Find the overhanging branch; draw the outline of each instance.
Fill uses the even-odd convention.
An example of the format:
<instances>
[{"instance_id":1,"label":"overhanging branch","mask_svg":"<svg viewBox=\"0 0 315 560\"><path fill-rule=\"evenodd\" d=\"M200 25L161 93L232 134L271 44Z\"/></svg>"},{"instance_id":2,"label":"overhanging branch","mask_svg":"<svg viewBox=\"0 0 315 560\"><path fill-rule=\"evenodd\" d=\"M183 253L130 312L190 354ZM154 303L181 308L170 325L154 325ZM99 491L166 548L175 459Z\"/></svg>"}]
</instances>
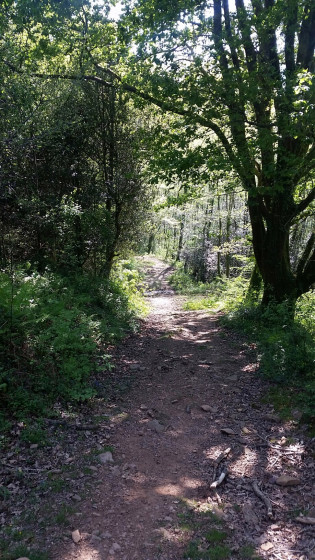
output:
<instances>
[{"instance_id":1,"label":"overhanging branch","mask_svg":"<svg viewBox=\"0 0 315 560\"><path fill-rule=\"evenodd\" d=\"M135 95L165 111L185 117L200 125L213 131L221 142L229 159L234 167L241 177L245 174L241 164L236 156L228 139L218 124L211 120L207 119L200 115L194 113L183 107L179 107L174 104L159 99L123 81L121 77L109 68L102 68L100 65L98 68L110 76L118 82L122 90ZM61 74L57 73L51 74L32 72L29 76L47 80L52 79L58 79L76 81L89 81L110 87L115 87L114 83L94 75L81 75ZM25 76L27 72L16 68L10 62L6 61L6 64L12 71Z\"/></svg>"}]
</instances>

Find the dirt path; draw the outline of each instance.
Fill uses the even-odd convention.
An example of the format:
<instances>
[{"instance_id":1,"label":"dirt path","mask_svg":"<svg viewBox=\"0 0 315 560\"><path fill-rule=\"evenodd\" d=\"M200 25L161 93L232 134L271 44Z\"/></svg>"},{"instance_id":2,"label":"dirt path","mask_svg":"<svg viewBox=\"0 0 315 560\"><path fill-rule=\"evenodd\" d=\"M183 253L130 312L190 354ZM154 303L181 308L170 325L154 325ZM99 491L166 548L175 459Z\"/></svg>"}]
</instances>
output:
<instances>
[{"instance_id":1,"label":"dirt path","mask_svg":"<svg viewBox=\"0 0 315 560\"><path fill-rule=\"evenodd\" d=\"M309 507L311 486L307 471L311 466L311 460L302 462L304 447L292 425L281 425L269 406L262 405L260 399L262 391L261 381L255 376L256 364L251 362L238 341L224 334L218 324L218 317L200 312L183 312L182 298L174 295L167 284L168 271L163 263L153 259L148 272L149 283L148 290L152 311L140 334L130 338L116 355L117 367L136 376L133 388L116 407L112 416L110 442L113 447L114 463L100 467L97 474L98 484L90 498L83 503L77 525L83 537L79 544L69 544L58 558L69 559L178 560L193 554L193 558L211 558L211 547L206 557L209 544L204 538L203 530L224 528L228 536L225 544L229 549L219 546L221 554L212 558L227 558L254 557L254 549L262 556L277 559L307 558L311 548L311 527L297 524L294 519L302 509L305 514ZM215 491L208 487L212 483L214 461L228 446L232 449L222 466L229 467L228 479ZM272 500L273 518L268 519L266 506L254 493L251 484L255 480ZM275 478L284 473L302 481L298 486L282 487L275 484ZM271 435L274 447L268 447L266 442ZM197 545L186 549L193 537ZM233 431L230 435L222 432L225 428ZM287 443L282 453L281 443Z\"/></svg>"},{"instance_id":2,"label":"dirt path","mask_svg":"<svg viewBox=\"0 0 315 560\"><path fill-rule=\"evenodd\" d=\"M72 485L72 491L50 506L58 512L74 501L76 506L67 529L41 531L41 535L55 560L155 560L267 558L274 560L304 560L312 558L314 543L313 527L295 521L300 513L315 517L312 507L312 475L314 463L309 444L295 423L281 423L270 406L262 403L263 385L256 372L256 363L250 361L250 354L236 337L226 333L220 328L217 315L212 316L204 312L185 312L182 308L183 298L175 295L166 282L171 269L152 257L148 272L147 296L152 309L139 334L131 336L116 351L114 377L127 386L131 379L131 390L113 396L112 405L94 410L100 427L96 432L87 428L80 441L76 431L66 439L69 450L65 462L80 462L79 454L94 457L86 469L83 465L77 480L66 479L68 487ZM216 470L216 477L228 469L228 477L217 489L209 489L214 477L215 460L227 447L232 449ZM252 485L254 481L271 501L272 515L268 518L266 504L254 493ZM278 486L275 479L284 474L293 479L292 486ZM114 461L102 465L99 459L111 459L110 455L99 455L110 451ZM102 423L105 414L110 417L110 423ZM57 447L50 454L64 453ZM77 534L79 543L72 542Z\"/></svg>"}]
</instances>

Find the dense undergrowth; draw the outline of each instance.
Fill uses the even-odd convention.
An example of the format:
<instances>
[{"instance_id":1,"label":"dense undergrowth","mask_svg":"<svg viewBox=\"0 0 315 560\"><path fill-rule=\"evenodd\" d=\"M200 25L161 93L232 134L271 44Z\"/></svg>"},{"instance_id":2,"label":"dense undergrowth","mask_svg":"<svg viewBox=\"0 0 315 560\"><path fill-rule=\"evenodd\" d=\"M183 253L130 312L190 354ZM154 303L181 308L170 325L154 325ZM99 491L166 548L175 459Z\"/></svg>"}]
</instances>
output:
<instances>
[{"instance_id":1,"label":"dense undergrowth","mask_svg":"<svg viewBox=\"0 0 315 560\"><path fill-rule=\"evenodd\" d=\"M13 273L1 272L0 277L0 354L1 358L0 381L0 429L8 427L8 417L23 418L27 415L39 416L48 412L56 401L67 403L86 400L94 396L93 373L107 372L111 367L107 346L122 338L126 332L137 328L138 318L145 308L141 294L141 278L138 270L131 261L124 261L117 265L110 281L83 275L63 277L53 273L31 274L21 268Z\"/></svg>"},{"instance_id":2,"label":"dense undergrowth","mask_svg":"<svg viewBox=\"0 0 315 560\"><path fill-rule=\"evenodd\" d=\"M208 284L195 282L189 275L185 273L182 266L178 266L170 281L176 291L189 296L184 307L189 310L206 309L214 311L223 310L224 314L221 320L225 327L241 333L246 336L248 348L255 352L259 365L259 372L271 382L272 387L270 397L280 410L287 416L295 409L299 410L304 421L314 425L315 392L315 292L310 292L300 297L297 303L294 323L290 318L290 314L286 304L268 307L262 311L259 302L259 293L255 299L247 297L249 281L241 276L232 279L218 278Z\"/></svg>"}]
</instances>

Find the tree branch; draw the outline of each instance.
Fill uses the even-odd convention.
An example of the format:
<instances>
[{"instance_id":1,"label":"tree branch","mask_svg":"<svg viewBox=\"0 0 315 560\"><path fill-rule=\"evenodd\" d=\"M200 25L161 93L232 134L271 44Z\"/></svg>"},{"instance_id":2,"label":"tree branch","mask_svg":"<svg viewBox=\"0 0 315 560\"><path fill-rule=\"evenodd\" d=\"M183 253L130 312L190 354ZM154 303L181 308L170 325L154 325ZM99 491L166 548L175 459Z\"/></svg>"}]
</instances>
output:
<instances>
[{"instance_id":1,"label":"tree branch","mask_svg":"<svg viewBox=\"0 0 315 560\"><path fill-rule=\"evenodd\" d=\"M165 111L173 113L188 118L206 128L210 129L216 134L223 146L229 159L241 177L244 176L244 171L228 139L222 130L220 126L213 121L207 119L184 108L178 107L170 103L158 99L145 92L144 92L133 86L124 82L121 77L109 68L103 68L99 66L100 69L119 82L122 90L135 95ZM98 76L90 75L52 74L36 73L31 73L31 77L37 77L43 79L57 79L77 81L90 81L113 88L116 86L111 82L106 81ZM6 61L6 65L13 71L22 75L27 73L23 70L17 69L10 63Z\"/></svg>"},{"instance_id":2,"label":"tree branch","mask_svg":"<svg viewBox=\"0 0 315 560\"><path fill-rule=\"evenodd\" d=\"M229 7L229 0L223 0L223 5L225 24L225 28L226 34L231 51L231 56L233 63L234 67L238 70L240 69L240 64L237 53L235 47L233 43L233 38L231 28L230 16Z\"/></svg>"},{"instance_id":3,"label":"tree branch","mask_svg":"<svg viewBox=\"0 0 315 560\"><path fill-rule=\"evenodd\" d=\"M306 177L313 168L314 167L315 153L315 143L314 143L302 161L298 171L295 174L293 178L293 184L295 184L299 183L302 179Z\"/></svg>"},{"instance_id":4,"label":"tree branch","mask_svg":"<svg viewBox=\"0 0 315 560\"><path fill-rule=\"evenodd\" d=\"M306 198L296 205L293 217L297 216L300 213L308 207L315 198L315 186L306 197Z\"/></svg>"},{"instance_id":5,"label":"tree branch","mask_svg":"<svg viewBox=\"0 0 315 560\"><path fill-rule=\"evenodd\" d=\"M303 294L311 288L315 281L315 233L313 233L309 239L306 246L298 266L297 277L298 295ZM313 251L311 255L312 249Z\"/></svg>"},{"instance_id":6,"label":"tree branch","mask_svg":"<svg viewBox=\"0 0 315 560\"><path fill-rule=\"evenodd\" d=\"M250 27L247 23L246 11L243 0L236 0L235 4L236 4L239 26L243 40L246 57L247 66L249 74L252 74L256 69L257 55L251 37L251 32Z\"/></svg>"},{"instance_id":7,"label":"tree branch","mask_svg":"<svg viewBox=\"0 0 315 560\"><path fill-rule=\"evenodd\" d=\"M297 268L297 277L301 276L304 270L306 264L310 255L312 250L315 243L315 233L313 232L308 240L308 241L305 247L302 255L300 258Z\"/></svg>"}]
</instances>

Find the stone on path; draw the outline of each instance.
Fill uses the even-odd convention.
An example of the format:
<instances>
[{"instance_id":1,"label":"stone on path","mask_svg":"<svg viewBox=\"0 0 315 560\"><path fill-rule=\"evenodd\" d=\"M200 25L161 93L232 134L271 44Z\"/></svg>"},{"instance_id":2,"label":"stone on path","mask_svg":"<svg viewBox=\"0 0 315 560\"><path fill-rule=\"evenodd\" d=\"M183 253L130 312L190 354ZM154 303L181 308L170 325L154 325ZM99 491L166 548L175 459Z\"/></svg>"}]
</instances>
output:
<instances>
[{"instance_id":1,"label":"stone on path","mask_svg":"<svg viewBox=\"0 0 315 560\"><path fill-rule=\"evenodd\" d=\"M227 428L223 428L222 427L221 432L228 435L236 435L235 431L233 429L226 427Z\"/></svg>"},{"instance_id":2,"label":"stone on path","mask_svg":"<svg viewBox=\"0 0 315 560\"><path fill-rule=\"evenodd\" d=\"M212 411L212 407L206 404L204 404L200 406L201 410L202 410L206 412L210 412Z\"/></svg>"},{"instance_id":3,"label":"stone on path","mask_svg":"<svg viewBox=\"0 0 315 560\"><path fill-rule=\"evenodd\" d=\"M154 419L154 420L149 421L147 425L148 425L149 428L157 433L160 433L164 431L165 429L165 428L158 420Z\"/></svg>"},{"instance_id":4,"label":"stone on path","mask_svg":"<svg viewBox=\"0 0 315 560\"><path fill-rule=\"evenodd\" d=\"M99 461L103 464L112 463L114 462L112 454L110 451L106 451L108 452L103 453L98 456L99 457Z\"/></svg>"},{"instance_id":5,"label":"stone on path","mask_svg":"<svg viewBox=\"0 0 315 560\"><path fill-rule=\"evenodd\" d=\"M273 548L273 544L270 542L266 542L261 545L261 548L262 550L267 552Z\"/></svg>"},{"instance_id":6,"label":"stone on path","mask_svg":"<svg viewBox=\"0 0 315 560\"><path fill-rule=\"evenodd\" d=\"M74 530L71 535L73 542L77 544L81 539L81 535L79 530Z\"/></svg>"}]
</instances>

